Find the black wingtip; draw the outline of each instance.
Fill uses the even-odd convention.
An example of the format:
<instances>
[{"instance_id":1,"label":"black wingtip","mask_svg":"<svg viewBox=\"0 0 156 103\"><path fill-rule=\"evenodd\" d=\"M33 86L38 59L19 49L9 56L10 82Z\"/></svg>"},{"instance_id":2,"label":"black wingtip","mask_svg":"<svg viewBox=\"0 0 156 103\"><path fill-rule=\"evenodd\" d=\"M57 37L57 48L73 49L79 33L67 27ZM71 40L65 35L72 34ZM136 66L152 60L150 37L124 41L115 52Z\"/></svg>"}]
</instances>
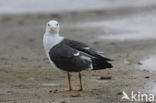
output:
<instances>
[{"instance_id":1,"label":"black wingtip","mask_svg":"<svg viewBox=\"0 0 156 103\"><path fill-rule=\"evenodd\" d=\"M113 68L113 65L110 63L109 62L107 68Z\"/></svg>"},{"instance_id":2,"label":"black wingtip","mask_svg":"<svg viewBox=\"0 0 156 103\"><path fill-rule=\"evenodd\" d=\"M98 70L110 68L113 68L113 66L110 62L109 64L110 59L103 58L101 59L94 59L93 61L93 65L94 69L92 70Z\"/></svg>"}]
</instances>

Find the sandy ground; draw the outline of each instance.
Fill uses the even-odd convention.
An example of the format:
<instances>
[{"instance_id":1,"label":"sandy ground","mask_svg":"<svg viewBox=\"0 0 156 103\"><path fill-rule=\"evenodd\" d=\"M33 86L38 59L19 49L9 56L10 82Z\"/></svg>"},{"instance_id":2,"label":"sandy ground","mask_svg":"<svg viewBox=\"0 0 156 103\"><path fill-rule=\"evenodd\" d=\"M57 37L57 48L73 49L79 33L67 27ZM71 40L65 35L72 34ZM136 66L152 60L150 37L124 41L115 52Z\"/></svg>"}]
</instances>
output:
<instances>
[{"instance_id":1,"label":"sandy ground","mask_svg":"<svg viewBox=\"0 0 156 103\"><path fill-rule=\"evenodd\" d=\"M0 103L74 103L121 103L122 91L126 91L128 94L132 91L146 91L145 85L150 82L154 82L156 78L155 73L144 70L136 69L137 65L143 65L138 62L148 55L153 55L156 48L156 39L144 40L128 41L116 42L118 41L101 40L93 39L99 34L108 35L105 31L107 28L107 26L101 28L89 26L81 27L80 24L86 22L96 22L102 21L123 19L134 16L138 14L146 15L156 13L155 6L150 7L130 8L108 10L82 11L76 12L65 12L46 14L22 15L9 15L0 17ZM68 88L68 85L66 73L59 72L52 68L44 53L42 42L42 38L44 33L45 27L46 22L51 19L56 19L60 22L61 30L60 34L67 37L71 39L78 40L86 43L90 46L99 50L104 51L106 56L114 59L113 63L114 67L110 70L90 71L86 71L82 72L83 78L83 82L84 92L66 92L64 93L58 92L67 88ZM72 73L72 85L74 89L79 88L79 83L77 73ZM118 31L111 29L110 32L119 34L122 31ZM101 79L105 77L111 77L108 79ZM130 101L125 101L127 103Z\"/></svg>"}]
</instances>

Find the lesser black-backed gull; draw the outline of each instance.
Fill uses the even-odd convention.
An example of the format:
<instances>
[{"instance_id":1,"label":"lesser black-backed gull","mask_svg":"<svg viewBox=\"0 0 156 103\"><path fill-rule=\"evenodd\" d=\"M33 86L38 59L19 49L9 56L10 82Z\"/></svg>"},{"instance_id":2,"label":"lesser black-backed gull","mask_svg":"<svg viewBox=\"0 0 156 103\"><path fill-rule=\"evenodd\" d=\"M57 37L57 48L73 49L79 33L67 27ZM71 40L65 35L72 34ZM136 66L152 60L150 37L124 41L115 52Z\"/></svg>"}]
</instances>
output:
<instances>
[{"instance_id":1,"label":"lesser black-backed gull","mask_svg":"<svg viewBox=\"0 0 156 103\"><path fill-rule=\"evenodd\" d=\"M71 40L59 35L59 33L60 27L58 22L54 20L52 20L48 22L46 26L46 31L43 38L43 42L46 54L50 62L54 68L67 72L68 76L69 87L69 91L72 91L71 83L70 72L79 72L80 85L80 89L77 91L81 91L83 90L82 86L81 75L81 71L84 70L99 70L113 67L111 63L108 62L112 60L111 59L104 57L101 53L101 52L95 50L89 47L85 44L78 41Z\"/></svg>"}]
</instances>

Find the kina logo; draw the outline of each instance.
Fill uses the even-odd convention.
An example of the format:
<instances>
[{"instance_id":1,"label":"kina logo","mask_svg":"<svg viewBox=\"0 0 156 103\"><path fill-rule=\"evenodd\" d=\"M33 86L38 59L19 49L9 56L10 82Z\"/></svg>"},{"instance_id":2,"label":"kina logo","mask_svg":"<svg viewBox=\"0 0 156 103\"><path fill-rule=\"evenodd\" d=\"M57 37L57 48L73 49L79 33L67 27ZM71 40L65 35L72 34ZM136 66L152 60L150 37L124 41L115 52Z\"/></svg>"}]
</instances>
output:
<instances>
[{"instance_id":1,"label":"kina logo","mask_svg":"<svg viewBox=\"0 0 156 103\"><path fill-rule=\"evenodd\" d=\"M124 91L122 91L123 97L122 95L121 101L127 101L125 100L129 101L140 102L154 102L155 100L154 94L150 94L138 92L134 93L132 90L130 95L129 95Z\"/></svg>"}]
</instances>

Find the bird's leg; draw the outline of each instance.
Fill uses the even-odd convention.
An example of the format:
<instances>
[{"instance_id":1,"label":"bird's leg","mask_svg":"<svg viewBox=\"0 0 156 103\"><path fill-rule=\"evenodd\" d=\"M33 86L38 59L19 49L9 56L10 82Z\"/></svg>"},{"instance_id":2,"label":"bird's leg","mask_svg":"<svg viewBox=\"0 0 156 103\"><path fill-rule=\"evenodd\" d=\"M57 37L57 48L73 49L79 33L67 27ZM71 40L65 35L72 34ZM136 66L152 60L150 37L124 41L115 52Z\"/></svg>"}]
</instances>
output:
<instances>
[{"instance_id":1,"label":"bird's leg","mask_svg":"<svg viewBox=\"0 0 156 103\"><path fill-rule=\"evenodd\" d=\"M76 90L72 90L71 83L71 79L69 71L68 74L68 80L69 86L69 90L60 91L63 92L76 91L82 91L83 90L82 85L82 79L81 72L79 72L79 77L80 85L80 89Z\"/></svg>"},{"instance_id":2,"label":"bird's leg","mask_svg":"<svg viewBox=\"0 0 156 103\"><path fill-rule=\"evenodd\" d=\"M73 90L72 89L71 84L71 79L69 71L68 74L68 79L69 87L69 91Z\"/></svg>"},{"instance_id":3,"label":"bird's leg","mask_svg":"<svg viewBox=\"0 0 156 103\"><path fill-rule=\"evenodd\" d=\"M82 85L82 79L81 72L79 72L79 76L80 84L80 89L77 91L82 91L83 90Z\"/></svg>"},{"instance_id":4,"label":"bird's leg","mask_svg":"<svg viewBox=\"0 0 156 103\"><path fill-rule=\"evenodd\" d=\"M71 77L69 71L67 74L68 75L68 79L69 89L67 90L60 91L63 92L67 92L72 91L71 82Z\"/></svg>"}]
</instances>

